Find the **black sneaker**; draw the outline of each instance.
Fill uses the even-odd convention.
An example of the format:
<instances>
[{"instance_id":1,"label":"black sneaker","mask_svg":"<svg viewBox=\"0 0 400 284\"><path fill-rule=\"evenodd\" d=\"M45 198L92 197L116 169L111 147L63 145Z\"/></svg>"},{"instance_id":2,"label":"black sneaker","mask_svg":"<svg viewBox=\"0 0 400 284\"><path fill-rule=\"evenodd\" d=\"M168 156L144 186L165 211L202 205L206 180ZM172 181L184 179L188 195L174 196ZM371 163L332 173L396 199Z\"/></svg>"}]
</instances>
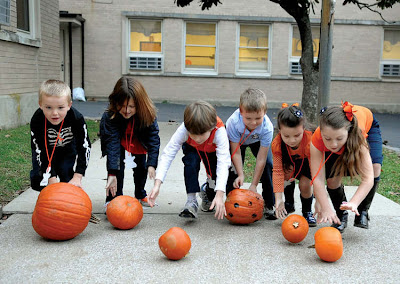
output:
<instances>
[{"instance_id":1,"label":"black sneaker","mask_svg":"<svg viewBox=\"0 0 400 284\"><path fill-rule=\"evenodd\" d=\"M289 214L295 212L295 208L294 204L287 202L285 202L285 208L287 212L287 214Z\"/></svg>"},{"instance_id":2,"label":"black sneaker","mask_svg":"<svg viewBox=\"0 0 400 284\"><path fill-rule=\"evenodd\" d=\"M272 208L264 207L264 215L266 219L271 220L276 220L277 218L275 214L275 212L273 208L272 206Z\"/></svg>"},{"instance_id":3,"label":"black sneaker","mask_svg":"<svg viewBox=\"0 0 400 284\"><path fill-rule=\"evenodd\" d=\"M317 225L316 219L313 217L313 213L311 211L309 212L303 213L304 218L306 219L309 225L309 227L316 227Z\"/></svg>"}]
</instances>

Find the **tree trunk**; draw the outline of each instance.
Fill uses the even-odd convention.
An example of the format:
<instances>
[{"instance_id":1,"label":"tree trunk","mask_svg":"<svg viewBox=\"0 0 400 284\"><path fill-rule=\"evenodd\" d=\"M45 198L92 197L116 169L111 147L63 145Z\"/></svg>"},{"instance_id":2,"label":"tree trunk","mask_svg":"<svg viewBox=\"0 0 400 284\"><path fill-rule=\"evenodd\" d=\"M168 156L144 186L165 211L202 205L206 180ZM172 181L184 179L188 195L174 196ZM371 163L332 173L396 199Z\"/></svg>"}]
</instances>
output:
<instances>
[{"instance_id":1,"label":"tree trunk","mask_svg":"<svg viewBox=\"0 0 400 284\"><path fill-rule=\"evenodd\" d=\"M302 47L302 55L300 61L303 78L303 83L302 100L301 105L309 122L316 125L319 111L317 108L318 104L318 84L319 76L318 63L314 64L313 59L314 57L312 35L309 14L310 3L305 0L294 1L292 0L286 0L276 1L270 0L277 3L288 13L295 19L299 29Z\"/></svg>"}]
</instances>

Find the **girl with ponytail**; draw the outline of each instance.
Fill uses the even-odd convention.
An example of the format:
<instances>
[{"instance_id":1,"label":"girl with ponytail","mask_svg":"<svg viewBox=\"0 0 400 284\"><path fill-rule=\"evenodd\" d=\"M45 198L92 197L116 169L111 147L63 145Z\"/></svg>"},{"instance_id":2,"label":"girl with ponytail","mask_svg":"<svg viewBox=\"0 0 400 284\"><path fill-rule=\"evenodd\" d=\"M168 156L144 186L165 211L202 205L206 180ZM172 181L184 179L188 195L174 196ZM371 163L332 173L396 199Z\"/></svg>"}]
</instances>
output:
<instances>
[{"instance_id":1,"label":"girl with ponytail","mask_svg":"<svg viewBox=\"0 0 400 284\"><path fill-rule=\"evenodd\" d=\"M369 217L368 212L379 182L382 160L382 141L379 124L370 110L364 107L353 105L346 102L339 106L333 106L321 109L320 120L320 126L313 135L310 149L311 159L311 171L313 178L311 182L314 188L314 192L317 202L315 209L318 222L329 222L341 232L347 227L348 217L348 209L356 214L354 226L367 229ZM355 177L361 181L356 192L348 202L344 191L344 187L341 183L343 176ZM330 206L326 191L330 196L334 209ZM327 190L325 190L325 178L327 185Z\"/></svg>"}]
</instances>

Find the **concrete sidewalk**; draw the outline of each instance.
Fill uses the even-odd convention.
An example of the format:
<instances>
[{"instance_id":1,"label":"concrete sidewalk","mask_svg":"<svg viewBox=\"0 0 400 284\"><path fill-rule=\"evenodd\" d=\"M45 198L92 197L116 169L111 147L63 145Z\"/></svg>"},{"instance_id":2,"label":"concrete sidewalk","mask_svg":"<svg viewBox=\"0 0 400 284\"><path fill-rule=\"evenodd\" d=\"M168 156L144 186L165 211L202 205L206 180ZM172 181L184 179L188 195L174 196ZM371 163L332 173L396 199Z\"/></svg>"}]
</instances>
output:
<instances>
[{"instance_id":1,"label":"concrete sidewalk","mask_svg":"<svg viewBox=\"0 0 400 284\"><path fill-rule=\"evenodd\" d=\"M14 214L0 225L1 254L0 269L0 283L119 283L123 282L166 283L230 283L234 282L261 283L275 282L280 283L400 283L400 245L398 241L400 221L400 206L380 195L376 195L370 211L370 229L366 230L353 227L354 214L350 214L349 226L343 235L344 249L343 257L335 263L327 263L320 261L313 248L307 248L314 243L313 237L316 230L323 225L311 229L305 240L299 244L290 244L281 235L281 220L271 221L263 219L251 225L239 226L230 224L227 220L216 221L212 213L200 213L197 221L188 221L178 217L178 213L186 201L183 177L182 151L179 152L170 169L157 201L158 207L147 209L140 224L132 230L124 231L115 229L106 219L103 210L105 195L106 159L100 159L100 145L98 141L93 144L92 156L82 185L92 200L93 210L102 221L98 225L90 223L83 233L70 241L58 242L44 240L32 229L31 216L38 193L29 189L2 209L4 214ZM168 261L158 248L158 238L172 226L179 226L186 230L193 242L189 256L179 261ZM161 151L177 127L177 123L160 122ZM133 195L133 184L131 173L126 172L125 194ZM301 204L296 190L296 213L300 214ZM346 187L347 196L352 196L356 187ZM205 173L202 169L199 181L205 181ZM153 182L149 180L145 189L150 190Z\"/></svg>"}]
</instances>

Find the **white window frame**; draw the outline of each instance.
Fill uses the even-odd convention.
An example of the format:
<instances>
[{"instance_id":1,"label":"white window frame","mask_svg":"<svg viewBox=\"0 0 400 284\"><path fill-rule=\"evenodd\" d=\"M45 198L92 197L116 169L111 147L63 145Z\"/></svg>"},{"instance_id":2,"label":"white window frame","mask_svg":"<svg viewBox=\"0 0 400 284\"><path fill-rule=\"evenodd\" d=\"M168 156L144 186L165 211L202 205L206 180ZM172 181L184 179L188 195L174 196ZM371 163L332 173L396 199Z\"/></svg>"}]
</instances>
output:
<instances>
[{"instance_id":1,"label":"white window frame","mask_svg":"<svg viewBox=\"0 0 400 284\"><path fill-rule=\"evenodd\" d=\"M40 0L28 0L29 10L29 26L30 30L28 31L17 29L17 34L24 42L24 39L28 41L30 40L39 39L40 37Z\"/></svg>"},{"instance_id":2,"label":"white window frame","mask_svg":"<svg viewBox=\"0 0 400 284\"><path fill-rule=\"evenodd\" d=\"M5 13L0 14L1 15L0 19L0 23L1 25L5 25L9 26L10 24L10 4L11 0L1 0L0 5L1 3L0 8L3 8L5 11ZM1 20L3 18L6 20Z\"/></svg>"},{"instance_id":3,"label":"white window frame","mask_svg":"<svg viewBox=\"0 0 400 284\"><path fill-rule=\"evenodd\" d=\"M299 64L299 68L301 68L300 64L300 60L301 56L292 56L292 48L293 34L293 30L294 28L298 28L297 25L291 25L291 27L289 35L289 44L288 48L289 52L288 51L289 63L289 75L295 76L296 75L302 75L302 72L298 73L292 73L291 71L291 67L292 63L297 63ZM316 63L318 59L318 55L317 57L313 57L313 62ZM316 26L311 26L311 28L316 28Z\"/></svg>"},{"instance_id":4,"label":"white window frame","mask_svg":"<svg viewBox=\"0 0 400 284\"><path fill-rule=\"evenodd\" d=\"M163 23L163 19L157 18L133 18L129 17L131 18L126 18L125 24L126 28L126 39L123 43L123 54L127 54L126 55L125 61L123 65L124 72L131 73L136 73L136 74L141 72L146 73L152 72L161 73L164 71L164 43L163 45L164 38ZM150 52L130 51L131 41L131 22L136 20L145 21L153 21L151 22L157 21L161 23L161 52ZM130 57L153 58L161 58L161 70L147 69L130 69Z\"/></svg>"},{"instance_id":5,"label":"white window frame","mask_svg":"<svg viewBox=\"0 0 400 284\"><path fill-rule=\"evenodd\" d=\"M182 74L189 74L210 75L214 75L212 76L218 75L218 65L219 45L218 26L218 22L210 21L184 21L183 33L182 40L183 38L182 47L182 58L181 63L182 61L181 69ZM207 45L201 45L201 47L215 47L215 58L214 69L192 68L186 68L185 64L186 54L186 28L188 23L193 24L215 24L215 46ZM193 45L188 45L191 46L195 46Z\"/></svg>"},{"instance_id":6,"label":"white window frame","mask_svg":"<svg viewBox=\"0 0 400 284\"><path fill-rule=\"evenodd\" d=\"M238 24L237 22L236 39L236 51L235 70L235 74L238 76L257 76L266 77L271 76L271 59L272 51L271 53L272 28L272 24L270 23L262 23L256 24L243 22L239 22ZM268 52L267 56L268 60L267 65L267 70L263 71L257 70L240 70L239 67L239 58L240 38L240 25L252 25L267 26L268 28L268 46L267 48Z\"/></svg>"},{"instance_id":7,"label":"white window frame","mask_svg":"<svg viewBox=\"0 0 400 284\"><path fill-rule=\"evenodd\" d=\"M385 31L396 31L400 33L400 29L398 28L388 29L390 28L383 28L381 44L381 55L379 73L381 77L387 78L396 79L400 78L400 75L384 75L383 72L384 69L384 65L400 65L400 60L394 59L385 59L385 60L382 58L384 46L384 37Z\"/></svg>"}]
</instances>

